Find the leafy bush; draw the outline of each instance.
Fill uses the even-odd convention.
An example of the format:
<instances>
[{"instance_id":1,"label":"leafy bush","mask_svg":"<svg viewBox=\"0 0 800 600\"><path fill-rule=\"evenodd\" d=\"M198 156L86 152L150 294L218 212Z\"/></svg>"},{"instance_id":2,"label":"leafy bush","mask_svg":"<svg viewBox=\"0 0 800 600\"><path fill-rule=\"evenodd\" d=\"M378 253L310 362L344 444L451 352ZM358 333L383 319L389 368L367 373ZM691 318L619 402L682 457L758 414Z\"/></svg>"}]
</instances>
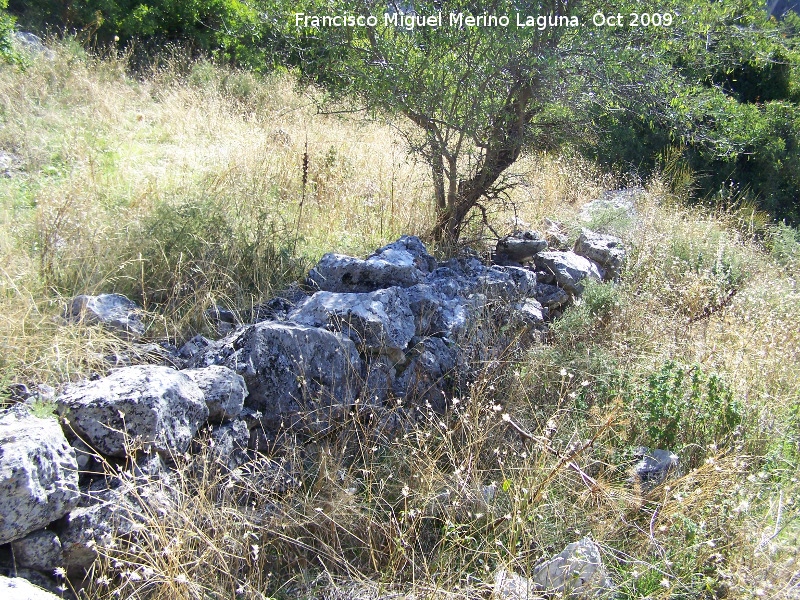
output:
<instances>
[{"instance_id":1,"label":"leafy bush","mask_svg":"<svg viewBox=\"0 0 800 600\"><path fill-rule=\"evenodd\" d=\"M575 343L598 333L614 322L614 317L620 305L620 294L617 285L613 283L602 283L587 279L584 283L584 290L579 300L565 312L563 316L553 324L553 330L558 339L569 340Z\"/></svg>"},{"instance_id":2,"label":"leafy bush","mask_svg":"<svg viewBox=\"0 0 800 600\"><path fill-rule=\"evenodd\" d=\"M17 62L18 58L17 54L14 49L12 36L15 24L15 19L7 13L8 0L0 0L0 60L8 63Z\"/></svg>"},{"instance_id":3,"label":"leafy bush","mask_svg":"<svg viewBox=\"0 0 800 600\"><path fill-rule=\"evenodd\" d=\"M656 372L650 375L639 392L627 400L637 426L632 429L633 443L640 442L652 447L669 449L681 452L690 469L698 465L708 445L722 446L732 438L743 419L743 408L723 379L717 375L705 373L699 365L688 367L672 362L667 362Z\"/></svg>"}]
</instances>

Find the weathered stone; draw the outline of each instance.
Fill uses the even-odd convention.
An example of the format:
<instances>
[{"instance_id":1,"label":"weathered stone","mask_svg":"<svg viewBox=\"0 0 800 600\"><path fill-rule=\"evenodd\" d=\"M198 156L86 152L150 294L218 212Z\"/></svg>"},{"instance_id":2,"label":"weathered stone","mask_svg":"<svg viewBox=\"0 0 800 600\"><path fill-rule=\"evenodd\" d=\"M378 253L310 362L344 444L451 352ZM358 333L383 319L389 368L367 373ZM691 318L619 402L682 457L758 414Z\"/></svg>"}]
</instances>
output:
<instances>
[{"instance_id":1,"label":"weathered stone","mask_svg":"<svg viewBox=\"0 0 800 600\"><path fill-rule=\"evenodd\" d=\"M217 365L213 365L199 369L187 369L181 372L188 376L196 383L203 393L209 410L208 420L212 422L220 422L236 418L242 410L247 393L247 389L243 377L226 367Z\"/></svg>"},{"instance_id":2,"label":"weathered stone","mask_svg":"<svg viewBox=\"0 0 800 600\"><path fill-rule=\"evenodd\" d=\"M114 538L129 536L134 529L136 523L142 524L143 518L119 490L107 490L96 503L73 510L62 525L59 533L62 546L63 564L69 575L80 576L91 567L98 555L98 548L109 548L114 542ZM150 495L143 489L139 491Z\"/></svg>"},{"instance_id":3,"label":"weathered stone","mask_svg":"<svg viewBox=\"0 0 800 600\"><path fill-rule=\"evenodd\" d=\"M636 455L640 460L633 468L634 481L640 485L643 492L648 492L665 482L669 475L677 471L679 459L677 455L667 450L658 449L650 450L644 446L637 449Z\"/></svg>"},{"instance_id":4,"label":"weathered stone","mask_svg":"<svg viewBox=\"0 0 800 600\"><path fill-rule=\"evenodd\" d=\"M213 459L229 470L233 470L249 460L247 453L250 437L250 431L245 420L236 420L231 422L215 427L211 435L211 452Z\"/></svg>"},{"instance_id":5,"label":"weathered stone","mask_svg":"<svg viewBox=\"0 0 800 600\"><path fill-rule=\"evenodd\" d=\"M0 575L0 596L5 600L62 600L60 597L35 585L22 577L13 577L11 578Z\"/></svg>"},{"instance_id":6,"label":"weathered stone","mask_svg":"<svg viewBox=\"0 0 800 600\"><path fill-rule=\"evenodd\" d=\"M320 261L308 274L307 282L310 287L318 290L336 292L368 292L395 286L407 287L421 282L426 274L435 266L435 260L428 253L420 240L412 236L404 236L397 241L381 248L365 260L332 253L324 255Z\"/></svg>"},{"instance_id":7,"label":"weathered stone","mask_svg":"<svg viewBox=\"0 0 800 600\"><path fill-rule=\"evenodd\" d=\"M561 288L555 285L543 283L538 283L536 290L536 299L544 306L550 309L554 309L560 307L569 301L569 295Z\"/></svg>"},{"instance_id":8,"label":"weathered stone","mask_svg":"<svg viewBox=\"0 0 800 600\"><path fill-rule=\"evenodd\" d=\"M99 323L116 330L120 332L126 337L133 339L140 337L145 333L145 327L141 319L141 311L136 304L121 294L102 294L97 296L79 295L72 299L66 311L66 318L75 322Z\"/></svg>"},{"instance_id":9,"label":"weathered stone","mask_svg":"<svg viewBox=\"0 0 800 600\"><path fill-rule=\"evenodd\" d=\"M581 234L575 245L575 253L595 262L603 268L607 279L618 279L625 259L626 253L622 240L615 236L597 233L591 231L587 229L583 229Z\"/></svg>"},{"instance_id":10,"label":"weathered stone","mask_svg":"<svg viewBox=\"0 0 800 600\"><path fill-rule=\"evenodd\" d=\"M105 378L69 386L58 398L59 410L68 421L70 429L104 455L124 457L127 452L126 444L131 443L168 455L185 451L200 426L207 420L209 412L203 392L189 376L168 367L156 366L135 366L120 369Z\"/></svg>"},{"instance_id":11,"label":"weathered stone","mask_svg":"<svg viewBox=\"0 0 800 600\"><path fill-rule=\"evenodd\" d=\"M211 340L208 339L201 335L196 335L185 343L178 351L178 356L183 359L188 360L204 350L211 344Z\"/></svg>"},{"instance_id":12,"label":"weathered stone","mask_svg":"<svg viewBox=\"0 0 800 600\"><path fill-rule=\"evenodd\" d=\"M401 288L393 287L369 293L344 293L318 292L302 305L287 316L289 320L302 324L340 332L358 342L370 354L384 354L399 363L403 358L403 352L415 333L414 317L411 311L408 294Z\"/></svg>"},{"instance_id":13,"label":"weathered stone","mask_svg":"<svg viewBox=\"0 0 800 600\"><path fill-rule=\"evenodd\" d=\"M599 546L591 538L585 537L579 541L568 544L562 552L543 564L536 567L533 574L532 580L539 589L569 597L584 598L596 597L611 593L613 589L613 585L602 562Z\"/></svg>"},{"instance_id":14,"label":"weathered stone","mask_svg":"<svg viewBox=\"0 0 800 600\"><path fill-rule=\"evenodd\" d=\"M22 538L11 543L15 562L20 566L50 572L62 565L62 546L59 538L53 531L42 529L31 533Z\"/></svg>"},{"instance_id":15,"label":"weathered stone","mask_svg":"<svg viewBox=\"0 0 800 600\"><path fill-rule=\"evenodd\" d=\"M522 263L529 262L538 253L547 249L548 245L547 241L543 239L539 233L534 231L524 231L503 238L498 241L495 251L495 259L498 263L503 264L507 262Z\"/></svg>"},{"instance_id":16,"label":"weathered stone","mask_svg":"<svg viewBox=\"0 0 800 600\"><path fill-rule=\"evenodd\" d=\"M396 376L393 384L395 395L405 398L416 406L428 406L436 412L443 412L446 406L446 394L448 387L445 378L456 367L457 359L457 350L448 344L442 338L432 337L421 340L415 345L411 354L411 360L402 372Z\"/></svg>"},{"instance_id":17,"label":"weathered stone","mask_svg":"<svg viewBox=\"0 0 800 600\"><path fill-rule=\"evenodd\" d=\"M513 304L512 308L523 325L532 328L536 328L543 325L547 318L547 309L542 306L536 299L531 298L527 298L522 301Z\"/></svg>"},{"instance_id":18,"label":"weathered stone","mask_svg":"<svg viewBox=\"0 0 800 600\"><path fill-rule=\"evenodd\" d=\"M580 295L584 289L583 280L589 278L599 281L603 280L603 271L593 262L572 252L551 251L538 254L535 259L537 267L548 270L553 273L559 286L574 296Z\"/></svg>"},{"instance_id":19,"label":"weathered stone","mask_svg":"<svg viewBox=\"0 0 800 600\"><path fill-rule=\"evenodd\" d=\"M358 393L362 367L354 342L337 334L322 329L298 324L266 321L252 325L213 345L204 353L194 358L195 364L224 364L243 376L249 392L245 405L263 413L262 424L269 429L278 430L282 425L289 426L316 412L325 413L333 405L350 405Z\"/></svg>"},{"instance_id":20,"label":"weathered stone","mask_svg":"<svg viewBox=\"0 0 800 600\"><path fill-rule=\"evenodd\" d=\"M79 498L77 464L74 450L68 443L57 421L52 418L36 418L24 406L16 406L0 413L0 544L16 540L60 518L77 505Z\"/></svg>"},{"instance_id":21,"label":"weathered stone","mask_svg":"<svg viewBox=\"0 0 800 600\"><path fill-rule=\"evenodd\" d=\"M553 250L565 250L569 249L568 240L568 234L564 227L561 223L545 218L544 221L547 228L546 229L543 236Z\"/></svg>"},{"instance_id":22,"label":"weathered stone","mask_svg":"<svg viewBox=\"0 0 800 600\"><path fill-rule=\"evenodd\" d=\"M535 598L596 598L611 597L615 590L602 562L599 547L588 536L581 540L570 544L558 555L535 567L532 578L527 578L504 569L499 570L495 575L494 598L498 600L527 600Z\"/></svg>"}]
</instances>

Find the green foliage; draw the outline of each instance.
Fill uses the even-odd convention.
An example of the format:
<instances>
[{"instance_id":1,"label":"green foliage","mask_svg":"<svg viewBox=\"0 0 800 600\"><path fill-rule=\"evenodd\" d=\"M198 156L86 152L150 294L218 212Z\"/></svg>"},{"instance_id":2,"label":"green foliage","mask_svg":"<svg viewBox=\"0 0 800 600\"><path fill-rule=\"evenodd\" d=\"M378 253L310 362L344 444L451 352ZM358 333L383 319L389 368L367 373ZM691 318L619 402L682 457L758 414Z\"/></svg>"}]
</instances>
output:
<instances>
[{"instance_id":1,"label":"green foliage","mask_svg":"<svg viewBox=\"0 0 800 600\"><path fill-rule=\"evenodd\" d=\"M777 224L770 230L767 245L771 255L781 264L785 266L792 266L796 267L800 262L800 232L797 228L791 227L785 224Z\"/></svg>"},{"instance_id":2,"label":"green foliage","mask_svg":"<svg viewBox=\"0 0 800 600\"><path fill-rule=\"evenodd\" d=\"M589 339L613 323L615 314L619 311L621 297L618 286L614 283L602 283L592 280L584 280L584 291L574 305L567 310L562 317L555 322L552 327L554 334L564 341L569 341L573 343Z\"/></svg>"},{"instance_id":3,"label":"green foliage","mask_svg":"<svg viewBox=\"0 0 800 600\"><path fill-rule=\"evenodd\" d=\"M8 0L0 0L0 60L7 63L19 63L20 58L13 46L13 42L12 35L14 31L15 23L15 19L7 13L8 4Z\"/></svg>"},{"instance_id":4,"label":"green foliage","mask_svg":"<svg viewBox=\"0 0 800 600\"><path fill-rule=\"evenodd\" d=\"M682 452L690 468L697 466L708 445L715 444L721 447L730 441L744 417L743 408L725 381L717 375L704 372L699 365L688 367L667 361L659 370L648 377L646 383L636 395L628 398L629 407L636 419L638 427L632 429L632 435L640 438L631 441L639 441L651 447L666 448Z\"/></svg>"},{"instance_id":5,"label":"green foliage","mask_svg":"<svg viewBox=\"0 0 800 600\"><path fill-rule=\"evenodd\" d=\"M260 68L265 67L264 23L257 12L249 3L238 0L193 0L182 2L171 0L90 0L79 2L61 2L57 0L45 0L36 3L16 2L12 0L11 7L26 25L39 30L54 27L77 32L85 41L102 45L117 43L124 45L134 41L152 48L157 48L167 43L176 43L197 51L214 55L221 59Z\"/></svg>"},{"instance_id":6,"label":"green foliage","mask_svg":"<svg viewBox=\"0 0 800 600\"><path fill-rule=\"evenodd\" d=\"M782 23L769 21L761 3L737 0L726 0L694 7L692 17L702 36L692 37L685 22L669 37L658 39L654 45L669 65L682 73L692 87L672 93L667 110L659 109L656 103L649 106L624 105L626 110L621 112L614 106L599 106L593 110L593 123L597 136L584 145L583 151L602 162L607 167L622 170L633 169L645 175L662 166L661 158L668 149L680 147L684 163L694 174L693 191L698 198L717 198L719 190L731 186L748 192L762 210L794 222L800 219L800 205L797 192L800 187L800 108L798 104L800 84L800 53L798 49L798 17L792 14Z\"/></svg>"}]
</instances>

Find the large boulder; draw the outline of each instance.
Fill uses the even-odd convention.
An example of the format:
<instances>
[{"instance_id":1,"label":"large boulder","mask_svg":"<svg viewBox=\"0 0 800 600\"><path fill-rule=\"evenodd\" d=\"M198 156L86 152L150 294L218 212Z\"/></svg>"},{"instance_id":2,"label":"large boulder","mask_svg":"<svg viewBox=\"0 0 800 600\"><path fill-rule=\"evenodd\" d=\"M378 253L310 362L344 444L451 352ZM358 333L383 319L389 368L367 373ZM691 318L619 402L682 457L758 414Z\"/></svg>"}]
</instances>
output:
<instances>
[{"instance_id":1,"label":"large boulder","mask_svg":"<svg viewBox=\"0 0 800 600\"><path fill-rule=\"evenodd\" d=\"M262 413L261 424L272 431L324 414L334 406L349 406L357 396L362 373L362 365L354 343L342 335L318 328L300 324L264 321L248 327L214 344L194 359L195 364L224 364L243 376L249 392L245 405Z\"/></svg>"},{"instance_id":2,"label":"large boulder","mask_svg":"<svg viewBox=\"0 0 800 600\"><path fill-rule=\"evenodd\" d=\"M197 369L188 369L181 371L195 382L204 394L206 403L209 410L208 420L214 422L221 422L236 418L242 410L247 393L247 389L244 379L238 374L226 367L218 365L212 365L208 367Z\"/></svg>"},{"instance_id":3,"label":"large boulder","mask_svg":"<svg viewBox=\"0 0 800 600\"><path fill-rule=\"evenodd\" d=\"M69 445L57 421L52 418L36 418L24 406L16 406L0 413L0 545L19 539L62 517L77 505L79 499L77 463L74 450Z\"/></svg>"},{"instance_id":4,"label":"large boulder","mask_svg":"<svg viewBox=\"0 0 800 600\"><path fill-rule=\"evenodd\" d=\"M81 295L74 297L70 302L66 312L67 319L77 322L82 322L95 324L99 323L122 333L124 337L134 339L142 336L146 330L141 318L141 309L133 302L123 295L117 294L102 294L97 296Z\"/></svg>"},{"instance_id":5,"label":"large boulder","mask_svg":"<svg viewBox=\"0 0 800 600\"><path fill-rule=\"evenodd\" d=\"M575 245L575 253L597 263L604 269L606 278L615 280L619 278L622 266L626 256L626 252L622 240L615 236L593 232L584 228Z\"/></svg>"},{"instance_id":6,"label":"large boulder","mask_svg":"<svg viewBox=\"0 0 800 600\"><path fill-rule=\"evenodd\" d=\"M317 265L308 273L307 284L314 289L333 292L368 292L395 286L407 287L421 282L429 271L435 267L435 260L427 252L424 245L417 237L405 236L398 241L383 247L366 259L362 259L331 253L324 255Z\"/></svg>"},{"instance_id":7,"label":"large boulder","mask_svg":"<svg viewBox=\"0 0 800 600\"><path fill-rule=\"evenodd\" d=\"M144 449L151 448L165 455L185 452L199 427L208 419L209 412L203 392L189 376L168 367L143 365L121 368L105 378L69 386L57 399L60 412L76 435L93 446L97 451L108 456L125 457L129 442L141 444Z\"/></svg>"},{"instance_id":8,"label":"large boulder","mask_svg":"<svg viewBox=\"0 0 800 600\"><path fill-rule=\"evenodd\" d=\"M408 296L402 288L392 287L368 293L344 293L318 292L302 305L287 316L289 320L302 324L341 332L360 344L370 354L377 355L384 354L396 362L402 361L404 351L415 333L415 323Z\"/></svg>"},{"instance_id":9,"label":"large boulder","mask_svg":"<svg viewBox=\"0 0 800 600\"><path fill-rule=\"evenodd\" d=\"M22 577L13 577L11 578L0 575L0 596L5 600L61 600L60 597L35 585Z\"/></svg>"},{"instance_id":10,"label":"large boulder","mask_svg":"<svg viewBox=\"0 0 800 600\"><path fill-rule=\"evenodd\" d=\"M539 253L535 258L536 267L553 273L559 286L574 296L579 296L584 288L583 280L592 279L599 281L603 280L604 274L601 268L593 262L586 258L572 252L550 251Z\"/></svg>"}]
</instances>

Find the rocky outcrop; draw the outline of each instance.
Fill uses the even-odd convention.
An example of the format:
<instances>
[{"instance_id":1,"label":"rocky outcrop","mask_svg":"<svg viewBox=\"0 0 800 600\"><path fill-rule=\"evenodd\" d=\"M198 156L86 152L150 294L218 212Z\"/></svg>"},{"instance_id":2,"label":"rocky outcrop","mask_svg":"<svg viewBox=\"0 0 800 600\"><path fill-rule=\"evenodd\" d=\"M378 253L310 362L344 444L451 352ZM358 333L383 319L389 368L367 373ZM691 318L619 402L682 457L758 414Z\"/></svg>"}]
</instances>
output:
<instances>
[{"instance_id":1,"label":"rocky outcrop","mask_svg":"<svg viewBox=\"0 0 800 600\"><path fill-rule=\"evenodd\" d=\"M135 366L122 368L99 380L70 385L57 399L60 413L67 421L71 431L105 456L125 457L130 447L151 448L166 455L184 452L198 429L208 419L209 411L203 392L189 376L168 367L156 366Z\"/></svg>"},{"instance_id":2,"label":"rocky outcrop","mask_svg":"<svg viewBox=\"0 0 800 600\"><path fill-rule=\"evenodd\" d=\"M77 296L71 300L66 311L66 318L72 321L93 324L99 323L116 331L130 339L140 338L145 333L145 326L141 319L141 309L133 302L123 295L117 294L102 294L97 296L81 295Z\"/></svg>"},{"instance_id":3,"label":"rocky outcrop","mask_svg":"<svg viewBox=\"0 0 800 600\"><path fill-rule=\"evenodd\" d=\"M367 352L376 355L384 354L396 362L402 362L404 352L415 333L414 317L411 310L409 297L403 289L397 286L368 293L348 293L318 292L295 310L288 314L287 319L300 324L324 328L330 331L340 332L348 337Z\"/></svg>"},{"instance_id":4,"label":"rocky outcrop","mask_svg":"<svg viewBox=\"0 0 800 600\"><path fill-rule=\"evenodd\" d=\"M22 567L45 571L63 564L62 546L61 541L55 532L46 529L42 529L33 532L22 538L11 543L15 562Z\"/></svg>"},{"instance_id":5,"label":"rocky outcrop","mask_svg":"<svg viewBox=\"0 0 800 600\"><path fill-rule=\"evenodd\" d=\"M326 254L308 274L307 283L312 289L334 292L369 292L394 286L407 287L421 282L425 276L435 265L435 259L428 254L424 244L415 236L404 236L397 241L379 249L365 260L337 254Z\"/></svg>"},{"instance_id":6,"label":"rocky outcrop","mask_svg":"<svg viewBox=\"0 0 800 600\"><path fill-rule=\"evenodd\" d=\"M537 232L533 231L524 231L507 236L499 240L495 249L495 261L500 264L522 264L531 261L535 255L547 249L548 245L547 241Z\"/></svg>"},{"instance_id":7,"label":"rocky outcrop","mask_svg":"<svg viewBox=\"0 0 800 600\"><path fill-rule=\"evenodd\" d=\"M0 544L20 539L30 533L42 528L66 514L77 505L79 496L78 487L78 469L74 450L69 445L57 421L52 418L36 418L24 406L17 406L0 414Z\"/></svg>"}]
</instances>

